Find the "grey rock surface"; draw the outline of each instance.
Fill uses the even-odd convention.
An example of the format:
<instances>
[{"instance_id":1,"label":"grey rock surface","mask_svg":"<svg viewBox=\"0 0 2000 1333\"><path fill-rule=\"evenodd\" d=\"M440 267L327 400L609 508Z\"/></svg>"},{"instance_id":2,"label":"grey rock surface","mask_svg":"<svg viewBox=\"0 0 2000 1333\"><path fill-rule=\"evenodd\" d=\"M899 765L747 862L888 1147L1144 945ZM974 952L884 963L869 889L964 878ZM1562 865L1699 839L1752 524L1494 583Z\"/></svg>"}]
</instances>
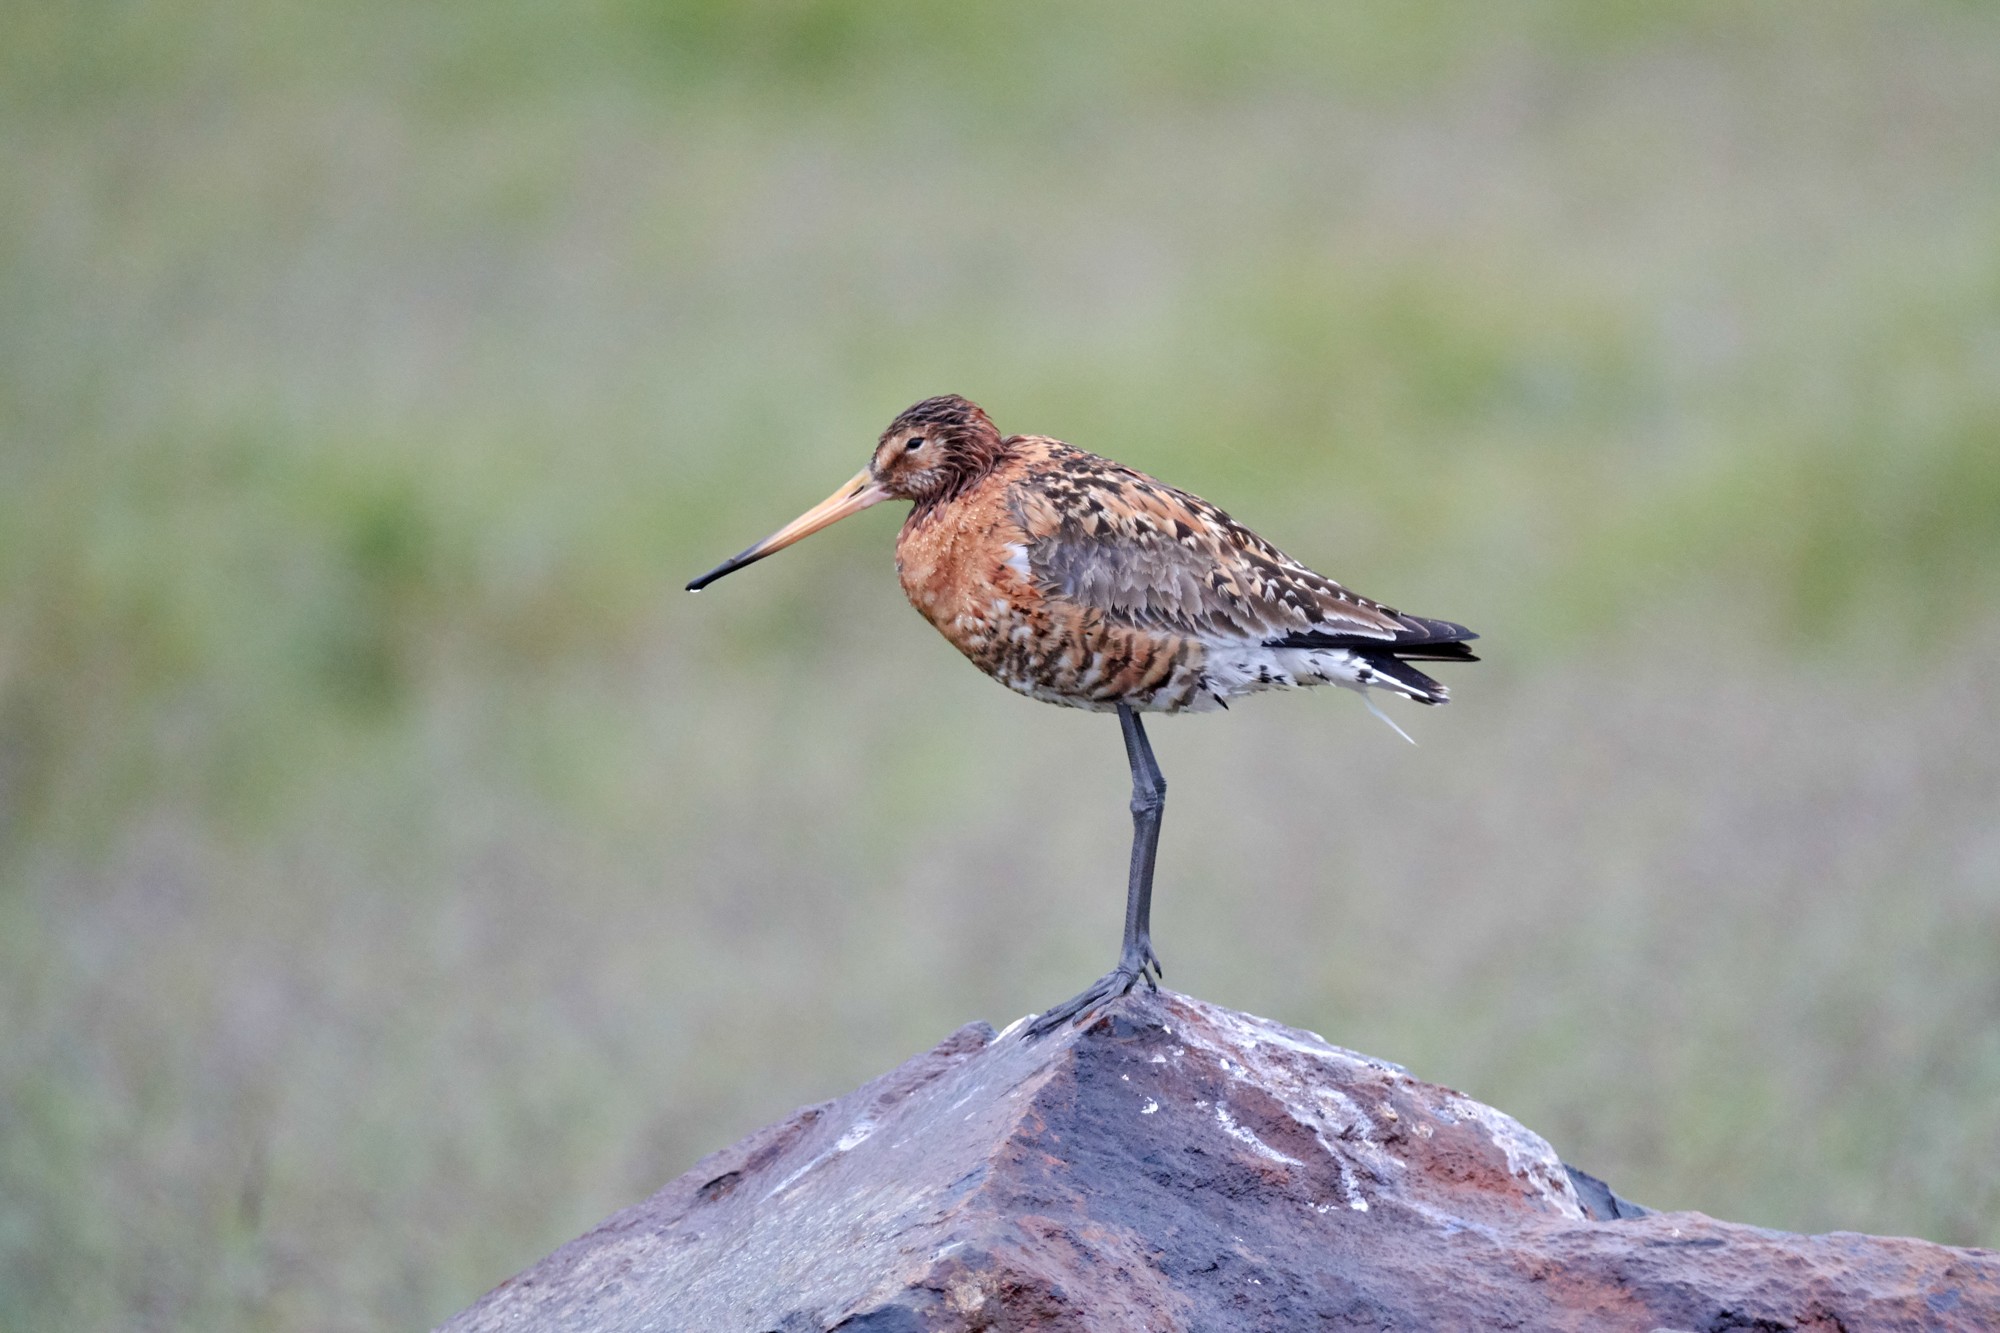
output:
<instances>
[{"instance_id":1,"label":"grey rock surface","mask_svg":"<svg viewBox=\"0 0 2000 1333\"><path fill-rule=\"evenodd\" d=\"M442 1326L445 1333L925 1333L932 1330L1711 1330L2000 1330L2000 1254L1847 1233L1807 1237L1638 1208L1561 1162L1546 1142L1497 1110L1301 1031L1169 993L1128 996L1085 1025L1035 1043L976 1024L856 1091L759 1131L507 1282Z\"/></svg>"}]
</instances>

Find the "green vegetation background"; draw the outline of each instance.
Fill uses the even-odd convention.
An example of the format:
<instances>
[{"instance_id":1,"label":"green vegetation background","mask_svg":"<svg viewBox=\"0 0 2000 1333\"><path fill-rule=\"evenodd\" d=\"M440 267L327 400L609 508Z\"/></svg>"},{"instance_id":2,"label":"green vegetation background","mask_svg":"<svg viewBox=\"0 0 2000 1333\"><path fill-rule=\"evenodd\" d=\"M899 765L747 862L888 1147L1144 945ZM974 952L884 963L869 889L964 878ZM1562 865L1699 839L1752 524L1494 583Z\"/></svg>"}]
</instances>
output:
<instances>
[{"instance_id":1,"label":"green vegetation background","mask_svg":"<svg viewBox=\"0 0 2000 1333\"><path fill-rule=\"evenodd\" d=\"M1176 986L1312 1028L1501 1105L1636 1199L1779 1227L1886 1231L2000 1245L2000 348L2000 9L1984 3L1120 3L735 0L434 5L24 0L0 39L0 1328L353 1331L426 1325L744 1131L875 1074L973 1016L1001 1023L1070 993L1110 961L1120 908L1127 780L1112 720L1035 706L979 679L899 599L885 508L692 599L678 586L848 477L896 409L941 390L974 396L1007 428L1058 434L1209 495L1297 555L1372 594L1480 628L1488 662L1452 673L1454 708L1398 713L1423 744L1409 749L1345 695L1269 698L1153 729L1171 785L1156 934Z\"/></svg>"}]
</instances>

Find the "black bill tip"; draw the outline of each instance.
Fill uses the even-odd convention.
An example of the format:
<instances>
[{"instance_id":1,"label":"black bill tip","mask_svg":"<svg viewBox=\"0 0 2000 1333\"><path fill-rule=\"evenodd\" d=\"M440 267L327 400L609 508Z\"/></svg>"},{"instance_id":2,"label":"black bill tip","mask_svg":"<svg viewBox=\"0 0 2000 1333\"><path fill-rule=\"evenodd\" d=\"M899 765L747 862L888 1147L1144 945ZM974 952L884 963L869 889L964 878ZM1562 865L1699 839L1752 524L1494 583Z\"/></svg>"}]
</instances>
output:
<instances>
[{"instance_id":1,"label":"black bill tip","mask_svg":"<svg viewBox=\"0 0 2000 1333\"><path fill-rule=\"evenodd\" d=\"M688 582L685 586L686 591L697 592L724 576L761 558L764 553L753 547L720 564L706 573Z\"/></svg>"}]
</instances>

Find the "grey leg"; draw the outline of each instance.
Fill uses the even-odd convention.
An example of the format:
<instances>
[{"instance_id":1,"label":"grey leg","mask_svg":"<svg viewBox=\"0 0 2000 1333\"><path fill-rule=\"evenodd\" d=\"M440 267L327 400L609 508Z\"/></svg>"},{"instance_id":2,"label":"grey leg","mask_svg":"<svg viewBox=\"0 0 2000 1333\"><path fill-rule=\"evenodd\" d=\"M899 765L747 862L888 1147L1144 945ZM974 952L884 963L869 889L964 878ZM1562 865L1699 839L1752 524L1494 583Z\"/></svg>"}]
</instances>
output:
<instances>
[{"instance_id":1,"label":"grey leg","mask_svg":"<svg viewBox=\"0 0 2000 1333\"><path fill-rule=\"evenodd\" d=\"M1134 826L1123 937L1119 961L1114 969L1075 997L1037 1017L1027 1028L1028 1037L1039 1037L1080 1016L1086 1015L1107 1000L1126 994L1142 979L1153 990L1163 970L1150 942L1150 912L1153 876L1167 785L1159 769L1138 713L1122 703L1118 711L1133 783L1130 807Z\"/></svg>"}]
</instances>

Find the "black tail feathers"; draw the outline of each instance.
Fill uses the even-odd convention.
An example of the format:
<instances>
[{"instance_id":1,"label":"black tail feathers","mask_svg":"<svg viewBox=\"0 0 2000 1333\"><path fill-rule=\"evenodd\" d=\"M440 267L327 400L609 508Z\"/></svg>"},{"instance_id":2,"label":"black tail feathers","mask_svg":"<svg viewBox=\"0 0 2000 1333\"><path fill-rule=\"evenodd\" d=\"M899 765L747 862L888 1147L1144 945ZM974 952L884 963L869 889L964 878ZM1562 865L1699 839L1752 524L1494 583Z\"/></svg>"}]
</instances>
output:
<instances>
[{"instance_id":1,"label":"black tail feathers","mask_svg":"<svg viewBox=\"0 0 2000 1333\"><path fill-rule=\"evenodd\" d=\"M1447 687L1408 664L1413 661L1478 662L1467 642L1480 636L1460 624L1396 613L1404 630L1393 640L1320 631L1303 631L1268 641L1269 646L1293 648L1341 648L1352 652L1384 680L1384 684L1429 705L1448 702Z\"/></svg>"},{"instance_id":2,"label":"black tail feathers","mask_svg":"<svg viewBox=\"0 0 2000 1333\"><path fill-rule=\"evenodd\" d=\"M1356 656L1379 677L1383 677L1387 688L1395 689L1422 703L1435 705L1448 702L1449 694L1447 687L1409 664L1402 658L1385 651L1376 653L1356 652ZM1477 660L1469 652L1454 660ZM1434 658L1426 658L1422 660L1443 660Z\"/></svg>"}]
</instances>

